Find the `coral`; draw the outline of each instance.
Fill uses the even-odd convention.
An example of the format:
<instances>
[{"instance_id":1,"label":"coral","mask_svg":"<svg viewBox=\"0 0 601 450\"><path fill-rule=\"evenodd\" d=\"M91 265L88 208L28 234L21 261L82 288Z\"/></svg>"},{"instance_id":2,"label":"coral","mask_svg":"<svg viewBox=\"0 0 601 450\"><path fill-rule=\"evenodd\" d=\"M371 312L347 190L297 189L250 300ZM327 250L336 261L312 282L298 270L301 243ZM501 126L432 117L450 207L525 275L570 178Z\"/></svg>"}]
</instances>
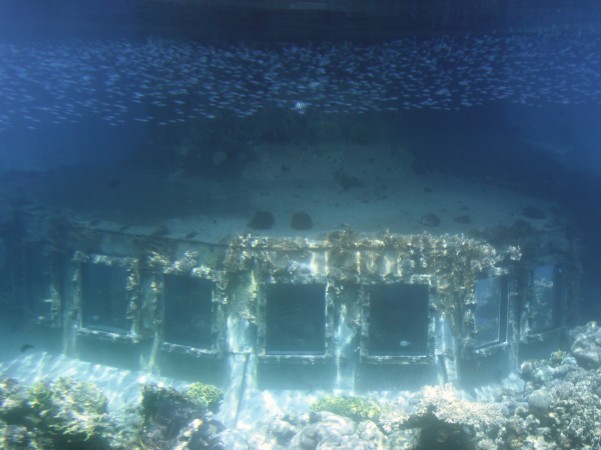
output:
<instances>
[{"instance_id":1,"label":"coral","mask_svg":"<svg viewBox=\"0 0 601 450\"><path fill-rule=\"evenodd\" d=\"M150 383L142 386L142 412L144 419L144 428L140 439L146 448L178 448L182 450L188 448L217 449L221 447L214 436L224 428L218 421L214 420L209 408L216 409L222 396L221 392L215 387L198 383L193 384L186 390L179 390Z\"/></svg>"},{"instance_id":2,"label":"coral","mask_svg":"<svg viewBox=\"0 0 601 450\"><path fill-rule=\"evenodd\" d=\"M588 323L584 326L574 328L570 333L570 338L572 342L571 353L576 359L579 365L587 369L593 369L601 366L601 328L598 327L597 323L593 321Z\"/></svg>"},{"instance_id":3,"label":"coral","mask_svg":"<svg viewBox=\"0 0 601 450\"><path fill-rule=\"evenodd\" d=\"M505 421L503 405L495 403L471 402L459 398L456 391L452 385L441 386L426 386L418 394L412 394L409 399L400 399L383 406L380 418L380 424L385 431L390 432L397 429L420 427L433 421L437 421L452 425L459 425L478 431L499 427Z\"/></svg>"},{"instance_id":4,"label":"coral","mask_svg":"<svg viewBox=\"0 0 601 450\"><path fill-rule=\"evenodd\" d=\"M210 411L216 413L223 398L223 392L215 386L201 383L192 383L188 388L188 395L191 400L202 405Z\"/></svg>"},{"instance_id":5,"label":"coral","mask_svg":"<svg viewBox=\"0 0 601 450\"><path fill-rule=\"evenodd\" d=\"M563 360L568 356L567 352L563 350L558 350L553 352L552 352L550 356L550 365L554 367L556 367L562 364Z\"/></svg>"},{"instance_id":6,"label":"coral","mask_svg":"<svg viewBox=\"0 0 601 450\"><path fill-rule=\"evenodd\" d=\"M287 448L304 449L322 449L343 450L348 449L381 450L388 448L386 438L373 422L367 420L357 423L350 419L336 415L327 411L320 411L312 414L310 423L303 425L301 430L291 439L290 444Z\"/></svg>"},{"instance_id":7,"label":"coral","mask_svg":"<svg viewBox=\"0 0 601 450\"><path fill-rule=\"evenodd\" d=\"M71 442L82 442L97 441L99 446L101 441L105 441L103 433L107 428L108 417L107 412L108 399L93 383L77 382L68 378L61 377L52 383L44 382L35 383L29 390L29 404L36 412L37 416L43 418L39 426L47 430L50 435L60 441Z\"/></svg>"},{"instance_id":8,"label":"coral","mask_svg":"<svg viewBox=\"0 0 601 450\"><path fill-rule=\"evenodd\" d=\"M380 407L375 401L358 397L346 396L337 397L333 396L325 396L312 404L309 411L314 412L327 411L337 415L349 418L356 421L362 421L366 420L377 421L380 414Z\"/></svg>"},{"instance_id":9,"label":"coral","mask_svg":"<svg viewBox=\"0 0 601 450\"><path fill-rule=\"evenodd\" d=\"M512 449L535 448L598 448L599 442L598 430L601 423L601 369L586 369L578 365L575 358L562 352L553 352L549 360L529 361L524 362L521 367L522 377L526 382L521 396L513 395L514 413L509 419L502 437L504 448ZM578 329L576 339L583 345L573 347L577 352L582 348L591 346L589 340L594 342L598 335L594 332L587 334L596 327L590 326Z\"/></svg>"},{"instance_id":10,"label":"coral","mask_svg":"<svg viewBox=\"0 0 601 450\"><path fill-rule=\"evenodd\" d=\"M436 418L450 424L459 424L470 427L477 428L486 428L494 426L499 426L504 420L503 409L501 405L495 403L473 402L459 399L455 390L452 385L447 385L443 387L435 386L426 386L423 390L422 411L432 411Z\"/></svg>"},{"instance_id":11,"label":"coral","mask_svg":"<svg viewBox=\"0 0 601 450\"><path fill-rule=\"evenodd\" d=\"M16 380L9 378L4 378L0 383L0 419L12 424L16 419L26 413L28 409L26 391L20 386Z\"/></svg>"},{"instance_id":12,"label":"coral","mask_svg":"<svg viewBox=\"0 0 601 450\"><path fill-rule=\"evenodd\" d=\"M388 444L388 439L373 421L367 420L358 423L348 418L339 416L327 411L322 411L299 415L294 411L287 413L257 424L252 430L230 429L220 433L219 437L225 448L254 450L267 449L290 449L303 450L316 449L345 450L350 449L373 450L383 450L391 448Z\"/></svg>"},{"instance_id":13,"label":"coral","mask_svg":"<svg viewBox=\"0 0 601 450\"><path fill-rule=\"evenodd\" d=\"M379 424L390 436L390 440L395 443L395 448L422 450L434 448L488 449L497 448L494 442L501 432L506 421L506 408L500 403L471 402L460 398L452 385L444 386L426 386L419 392L398 399L383 406Z\"/></svg>"},{"instance_id":14,"label":"coral","mask_svg":"<svg viewBox=\"0 0 601 450\"><path fill-rule=\"evenodd\" d=\"M352 449L380 450L389 449L422 450L438 448L459 448L467 450L578 449L600 448L599 430L601 426L601 368L586 368L578 364L572 351L590 347L598 338L597 324L592 323L574 330L571 339L581 343L569 353L559 350L552 353L548 359L524 361L521 367L522 384L499 388L498 403L471 402L463 399L453 386L426 386L420 392L399 394L399 399L381 405L370 399L348 396L327 396L315 402L307 415L291 411L258 423L252 430L227 430L212 416L222 398L222 392L214 386L195 383L181 390L154 384L143 385L141 407L121 410L117 420L108 418L107 398L95 385L61 378L53 382L39 382L27 387L10 378L0 379L0 448L8 450L102 450L151 449L205 450L279 448L314 449Z\"/></svg>"},{"instance_id":15,"label":"coral","mask_svg":"<svg viewBox=\"0 0 601 450\"><path fill-rule=\"evenodd\" d=\"M69 378L62 377L53 382L38 382L25 389L13 380L3 380L0 384L0 399L2 403L0 410L0 418L8 426L2 431L3 448L33 448L56 449L107 449L112 448L109 443L114 427L107 414L108 398L92 383L77 382Z\"/></svg>"},{"instance_id":16,"label":"coral","mask_svg":"<svg viewBox=\"0 0 601 450\"><path fill-rule=\"evenodd\" d=\"M216 436L224 427L213 418L209 409L216 410L223 394L213 386L196 383L181 391L149 384L143 386L142 404L140 408L128 406L119 412L118 419L110 419L107 398L93 383L75 381L69 378L60 378L55 381L38 382L26 387L12 379L6 378L0 381L0 449L12 450L42 449L47 450L117 450L150 448L159 450L177 448L182 450L191 449L223 450Z\"/></svg>"}]
</instances>

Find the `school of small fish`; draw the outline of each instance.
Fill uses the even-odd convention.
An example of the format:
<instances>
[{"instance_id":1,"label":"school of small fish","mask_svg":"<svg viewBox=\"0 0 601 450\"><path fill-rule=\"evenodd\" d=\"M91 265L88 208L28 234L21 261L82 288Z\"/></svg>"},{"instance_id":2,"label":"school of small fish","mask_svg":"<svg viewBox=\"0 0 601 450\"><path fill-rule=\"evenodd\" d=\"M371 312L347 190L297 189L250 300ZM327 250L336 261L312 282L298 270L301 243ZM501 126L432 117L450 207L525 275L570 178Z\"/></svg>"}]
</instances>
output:
<instances>
[{"instance_id":1,"label":"school of small fish","mask_svg":"<svg viewBox=\"0 0 601 450\"><path fill-rule=\"evenodd\" d=\"M111 127L140 121L162 126L200 118L213 119L229 114L244 117L252 116L270 106L303 114L315 110L329 114L422 109L458 110L501 100L529 105L596 103L601 102L601 31L561 32L538 34L444 36L419 38L410 37L382 43L254 44L204 44L195 42L154 39L143 41L113 40L23 43L0 42L0 132L16 127L35 129L42 126L99 119Z\"/></svg>"}]
</instances>

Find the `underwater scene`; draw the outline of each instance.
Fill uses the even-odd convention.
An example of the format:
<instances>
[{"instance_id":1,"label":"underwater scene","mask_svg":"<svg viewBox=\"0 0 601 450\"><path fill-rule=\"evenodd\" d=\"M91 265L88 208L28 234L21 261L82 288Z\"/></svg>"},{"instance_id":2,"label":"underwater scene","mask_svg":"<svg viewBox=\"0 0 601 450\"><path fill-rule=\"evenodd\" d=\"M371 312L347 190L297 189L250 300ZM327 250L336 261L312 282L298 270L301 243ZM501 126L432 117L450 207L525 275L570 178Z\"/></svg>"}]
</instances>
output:
<instances>
[{"instance_id":1,"label":"underwater scene","mask_svg":"<svg viewBox=\"0 0 601 450\"><path fill-rule=\"evenodd\" d=\"M0 0L0 449L13 450L436 450L601 449L601 155L601 6L592 0L505 1L431 0Z\"/></svg>"}]
</instances>

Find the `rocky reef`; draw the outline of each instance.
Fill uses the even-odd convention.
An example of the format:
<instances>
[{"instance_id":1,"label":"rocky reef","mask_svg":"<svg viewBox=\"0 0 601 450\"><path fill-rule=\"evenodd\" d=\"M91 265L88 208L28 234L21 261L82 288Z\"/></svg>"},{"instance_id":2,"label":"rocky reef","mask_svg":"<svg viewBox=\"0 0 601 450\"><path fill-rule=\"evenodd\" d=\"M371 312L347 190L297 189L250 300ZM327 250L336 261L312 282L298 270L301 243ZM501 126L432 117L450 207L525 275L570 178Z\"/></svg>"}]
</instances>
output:
<instances>
[{"instance_id":1,"label":"rocky reef","mask_svg":"<svg viewBox=\"0 0 601 450\"><path fill-rule=\"evenodd\" d=\"M264 417L251 429L226 429L215 417L222 399L222 392L213 386L196 383L180 389L149 383L141 386L140 405L117 412L111 411L105 394L93 384L64 377L51 382L38 382L28 386L9 378L0 381L0 449L118 450L125 449L231 450L286 449L304 450L347 449L377 450L392 449L414 450L441 449L450 450L597 449L601 444L601 369L598 358L601 353L601 330L595 322L586 325L572 329L568 335L570 351L554 351L547 359L523 361L518 372L523 382L498 389L495 402L479 402L468 399L453 386L426 386L417 392L407 393L386 401L357 396L323 396L304 411L291 410L271 417Z\"/></svg>"},{"instance_id":2,"label":"rocky reef","mask_svg":"<svg viewBox=\"0 0 601 450\"><path fill-rule=\"evenodd\" d=\"M584 326L575 328L569 333L570 351L555 351L544 360L529 360L522 363L519 372L522 383L515 383L510 387L499 388L495 402L478 402L468 400L452 386L426 386L421 391L403 395L394 400L378 403L375 399L344 396L340 397L326 396L315 402L305 414L289 413L266 420L250 434L236 430L225 430L220 436L228 449L284 449L307 450L342 449L464 450L573 449L597 449L601 444L601 370L596 356L601 354L601 331L593 321Z\"/></svg>"},{"instance_id":3,"label":"rocky reef","mask_svg":"<svg viewBox=\"0 0 601 450\"><path fill-rule=\"evenodd\" d=\"M63 376L52 382L37 382L30 386L25 386L10 378L4 378L0 383L0 447L4 450L70 450L201 449L219 450L224 449L216 437L223 428L220 423L213 419L213 410L217 409L222 397L221 392L213 386L196 383L181 391L152 384L142 385L141 400L139 407L129 407L122 411L110 413L106 395L92 383L80 382Z\"/></svg>"},{"instance_id":4,"label":"rocky reef","mask_svg":"<svg viewBox=\"0 0 601 450\"><path fill-rule=\"evenodd\" d=\"M108 414L108 399L94 384L78 382L67 378L60 378L53 382L38 382L30 386L23 386L11 379L5 379L0 382L0 449L101 449L110 448L111 434L118 432Z\"/></svg>"}]
</instances>

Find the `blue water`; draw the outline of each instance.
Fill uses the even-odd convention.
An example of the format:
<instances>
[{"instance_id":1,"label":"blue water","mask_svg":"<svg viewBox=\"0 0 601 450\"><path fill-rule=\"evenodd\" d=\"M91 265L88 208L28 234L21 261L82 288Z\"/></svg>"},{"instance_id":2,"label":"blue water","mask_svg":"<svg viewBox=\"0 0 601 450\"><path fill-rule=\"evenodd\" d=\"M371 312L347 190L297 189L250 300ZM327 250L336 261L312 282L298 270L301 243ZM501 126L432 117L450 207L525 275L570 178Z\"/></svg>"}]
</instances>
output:
<instances>
[{"instance_id":1,"label":"blue water","mask_svg":"<svg viewBox=\"0 0 601 450\"><path fill-rule=\"evenodd\" d=\"M0 194L7 219L1 229L3 265L13 256L7 249L31 229L19 229L19 213L63 218L80 211L92 227L110 217L119 233L151 222L155 239L169 234L156 217L183 220L202 209L214 212L213 227L225 234L231 217L244 215L254 206L245 198L246 189L259 198L280 189L279 181L289 181L303 198L312 179L289 179L301 165L319 158L331 172L331 206L338 208L345 195L366 189L356 203L387 195L402 198L402 192L387 193L388 186L372 182L389 177L401 181L409 166L412 175L444 174L486 186L557 203L565 222L548 226L564 227L569 238L578 237L583 280L581 318L601 320L601 233L601 126L601 9L594 2L539 4L531 2L501 6L462 4L450 9L445 2L387 2L346 11L343 2L307 2L317 8L255 8L241 3L229 9L186 2L0 1ZM259 163L278 161L259 174L275 183L235 188ZM32 312L6 301L7 311L25 317ZM411 340L393 333L389 345L412 346ZM133 192L146 196L129 204L119 202ZM226 192L229 200L213 204L211 200ZM45 204L53 190L63 199ZM207 182L190 190L188 180ZM187 237L202 239L193 230ZM380 230L389 228L383 218ZM234 232L249 232L248 226Z\"/></svg>"},{"instance_id":2,"label":"blue water","mask_svg":"<svg viewBox=\"0 0 601 450\"><path fill-rule=\"evenodd\" d=\"M253 158L257 142L286 142L307 140L302 135L314 120L327 120L340 125L347 140L354 123L378 122L379 128L366 138L409 145L420 170L438 170L562 202L574 214L585 241L583 256L588 306L596 310L599 240L597 236L601 129L598 125L601 106L601 37L598 26L599 9L595 4L511 5L499 9L461 5L451 11L437 2L422 6L383 5L345 13L336 3L330 16L317 10L306 11L235 8L228 10L198 6L126 2L4 2L0 3L0 170L42 172L63 167L119 164L127 161L181 169L164 148L149 148L149 141L181 141L190 128L203 129L202 147L224 147L227 164L216 171L204 168L215 153L199 149L197 162L185 161L186 169L204 176L235 177ZM211 129L229 127L231 131L209 136ZM313 144L323 137L311 136Z\"/></svg>"},{"instance_id":3,"label":"blue water","mask_svg":"<svg viewBox=\"0 0 601 450\"><path fill-rule=\"evenodd\" d=\"M591 309L596 303L599 241L596 231L600 218L597 205L601 165L599 116L601 112L601 38L596 21L600 14L595 4L513 5L498 10L462 5L451 11L442 4L403 6L387 4L346 13L335 3L331 15L308 11L235 8L228 10L198 6L124 2L1 2L0 13L0 170L41 172L64 167L121 164L125 161L186 170L206 176L235 177L256 157L256 143L317 142L325 137L305 134L315 121L326 120L340 125L347 142L354 123L378 123L378 129L363 139L409 145L420 170L438 170L562 202L577 218L579 232L584 233L584 270ZM181 143L191 128L204 130L196 160L175 161L164 147ZM227 163L217 170L207 169L217 147L224 148ZM149 142L161 142L162 148L149 148Z\"/></svg>"}]
</instances>

